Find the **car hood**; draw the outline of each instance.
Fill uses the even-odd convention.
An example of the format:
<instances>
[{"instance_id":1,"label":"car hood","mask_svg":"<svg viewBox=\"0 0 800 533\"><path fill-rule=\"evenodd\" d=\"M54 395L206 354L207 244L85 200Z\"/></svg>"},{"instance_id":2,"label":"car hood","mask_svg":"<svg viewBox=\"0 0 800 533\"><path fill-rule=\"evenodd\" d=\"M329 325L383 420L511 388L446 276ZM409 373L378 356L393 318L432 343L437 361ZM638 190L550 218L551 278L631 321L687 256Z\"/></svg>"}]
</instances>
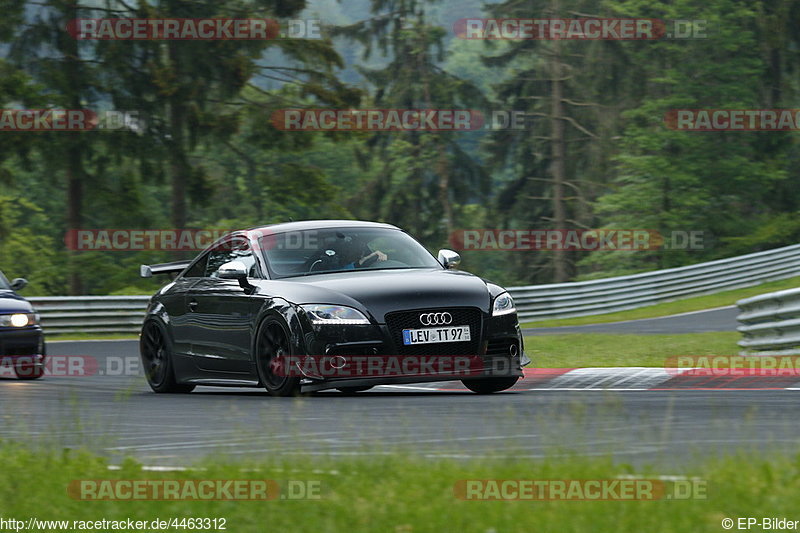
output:
<instances>
[{"instance_id":1,"label":"car hood","mask_svg":"<svg viewBox=\"0 0 800 533\"><path fill-rule=\"evenodd\" d=\"M281 282L281 291L295 303L325 303L354 306L374 316L378 321L383 322L385 314L393 311L411 309L461 307L476 307L488 313L490 304L490 293L486 283L480 278L466 272L434 269L405 270L379 270L348 273L324 274L299 278Z\"/></svg>"},{"instance_id":2,"label":"car hood","mask_svg":"<svg viewBox=\"0 0 800 533\"><path fill-rule=\"evenodd\" d=\"M11 291L4 290L0 290L0 314L16 313L21 312L25 312L29 313L33 311L31 304L26 300L15 293Z\"/></svg>"}]
</instances>

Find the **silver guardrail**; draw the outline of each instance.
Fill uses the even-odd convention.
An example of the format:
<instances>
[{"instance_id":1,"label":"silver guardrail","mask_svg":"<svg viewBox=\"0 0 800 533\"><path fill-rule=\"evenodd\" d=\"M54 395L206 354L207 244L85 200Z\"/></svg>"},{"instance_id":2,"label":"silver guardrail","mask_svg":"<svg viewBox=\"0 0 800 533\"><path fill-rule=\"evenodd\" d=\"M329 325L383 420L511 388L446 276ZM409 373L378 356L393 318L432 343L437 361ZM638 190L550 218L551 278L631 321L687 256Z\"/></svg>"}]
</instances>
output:
<instances>
[{"instance_id":1,"label":"silver guardrail","mask_svg":"<svg viewBox=\"0 0 800 533\"><path fill-rule=\"evenodd\" d=\"M800 276L800 244L741 256L692 265L625 276L578 282L529 286L508 288L515 301L521 320L528 321L586 316L627 310L689 297L756 285L764 282Z\"/></svg>"},{"instance_id":2,"label":"silver guardrail","mask_svg":"<svg viewBox=\"0 0 800 533\"><path fill-rule=\"evenodd\" d=\"M742 348L741 355L800 355L800 288L763 294L738 301L737 305L741 312L737 318L741 325L737 329L744 336L737 344Z\"/></svg>"},{"instance_id":3,"label":"silver guardrail","mask_svg":"<svg viewBox=\"0 0 800 533\"><path fill-rule=\"evenodd\" d=\"M136 333L140 331L145 312L150 296L77 296L75 297L33 297L27 298L41 317L42 326L46 334L80 333L93 334L127 334Z\"/></svg>"},{"instance_id":4,"label":"silver guardrail","mask_svg":"<svg viewBox=\"0 0 800 533\"><path fill-rule=\"evenodd\" d=\"M588 281L516 287L509 288L517 307L521 320L527 321L584 316L621 311L688 297L755 285L768 281L800 276L800 244L732 258L688 266L625 276ZM135 333L139 331L149 296L84 296L80 297L33 297L29 299L41 316L46 333L101 333L122 334Z\"/></svg>"}]
</instances>

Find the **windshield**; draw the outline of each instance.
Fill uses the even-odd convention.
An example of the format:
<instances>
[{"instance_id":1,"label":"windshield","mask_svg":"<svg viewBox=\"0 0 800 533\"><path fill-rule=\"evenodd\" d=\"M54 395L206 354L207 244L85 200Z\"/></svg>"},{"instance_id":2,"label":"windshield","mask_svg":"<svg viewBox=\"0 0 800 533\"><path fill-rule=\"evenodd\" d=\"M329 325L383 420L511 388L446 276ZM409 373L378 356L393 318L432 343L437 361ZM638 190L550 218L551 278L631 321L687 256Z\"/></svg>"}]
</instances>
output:
<instances>
[{"instance_id":1,"label":"windshield","mask_svg":"<svg viewBox=\"0 0 800 533\"><path fill-rule=\"evenodd\" d=\"M272 278L276 279L324 273L388 269L431 268L441 268L440 264L422 245L402 231L382 228L331 228L333 229L299 231L261 237L259 243Z\"/></svg>"},{"instance_id":2,"label":"windshield","mask_svg":"<svg viewBox=\"0 0 800 533\"><path fill-rule=\"evenodd\" d=\"M10 286L9 283L7 279L2 272L1 270L0 272L0 290L10 290Z\"/></svg>"}]
</instances>

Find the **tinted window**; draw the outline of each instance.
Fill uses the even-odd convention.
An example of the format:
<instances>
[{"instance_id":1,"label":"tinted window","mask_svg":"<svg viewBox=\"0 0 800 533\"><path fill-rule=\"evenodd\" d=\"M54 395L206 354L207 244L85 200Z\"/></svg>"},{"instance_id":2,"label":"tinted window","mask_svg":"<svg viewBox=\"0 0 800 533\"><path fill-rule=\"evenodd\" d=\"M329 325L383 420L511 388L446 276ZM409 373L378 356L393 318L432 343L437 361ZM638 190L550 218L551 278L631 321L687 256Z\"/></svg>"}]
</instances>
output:
<instances>
[{"instance_id":1,"label":"tinted window","mask_svg":"<svg viewBox=\"0 0 800 533\"><path fill-rule=\"evenodd\" d=\"M184 277L191 278L196 278L203 277L205 273L205 269L207 262L208 256L209 255L205 254L187 271Z\"/></svg>"},{"instance_id":2,"label":"tinted window","mask_svg":"<svg viewBox=\"0 0 800 533\"><path fill-rule=\"evenodd\" d=\"M442 268L438 262L421 244L405 233L398 230L378 228L337 228L331 229L302 231L264 236L258 241L272 278L282 278L323 273L363 270L423 268Z\"/></svg>"},{"instance_id":3,"label":"tinted window","mask_svg":"<svg viewBox=\"0 0 800 533\"><path fill-rule=\"evenodd\" d=\"M258 271L255 258L247 242L243 239L234 239L218 245L209 252L207 263L205 269L205 277L217 277L217 270L223 265L232 261L237 261L241 262L247 267L249 277L258 277Z\"/></svg>"}]
</instances>

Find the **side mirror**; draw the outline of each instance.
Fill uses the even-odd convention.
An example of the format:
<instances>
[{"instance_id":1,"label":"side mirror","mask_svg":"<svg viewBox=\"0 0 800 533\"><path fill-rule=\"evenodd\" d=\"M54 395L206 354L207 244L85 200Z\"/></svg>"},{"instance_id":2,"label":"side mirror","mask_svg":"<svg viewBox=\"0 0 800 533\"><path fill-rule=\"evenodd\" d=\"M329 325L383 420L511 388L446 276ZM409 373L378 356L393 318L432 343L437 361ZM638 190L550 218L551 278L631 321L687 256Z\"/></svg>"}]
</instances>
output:
<instances>
[{"instance_id":1,"label":"side mirror","mask_svg":"<svg viewBox=\"0 0 800 533\"><path fill-rule=\"evenodd\" d=\"M461 262L461 258L459 254L451 250L443 249L438 251L438 261L447 269L454 269L458 267Z\"/></svg>"},{"instance_id":2,"label":"side mirror","mask_svg":"<svg viewBox=\"0 0 800 533\"><path fill-rule=\"evenodd\" d=\"M251 294L255 291L256 287L249 283L248 278L248 270L245 264L240 261L231 261L220 266L217 271L217 276L219 279L234 280L238 281L241 288L244 289L247 294Z\"/></svg>"},{"instance_id":3,"label":"side mirror","mask_svg":"<svg viewBox=\"0 0 800 533\"><path fill-rule=\"evenodd\" d=\"M26 287L28 285L28 281L26 279L22 278L16 278L11 282L10 287L13 291L19 291Z\"/></svg>"},{"instance_id":4,"label":"side mirror","mask_svg":"<svg viewBox=\"0 0 800 533\"><path fill-rule=\"evenodd\" d=\"M247 267L241 261L231 261L220 266L217 271L219 279L237 280L246 279L247 277Z\"/></svg>"}]
</instances>

